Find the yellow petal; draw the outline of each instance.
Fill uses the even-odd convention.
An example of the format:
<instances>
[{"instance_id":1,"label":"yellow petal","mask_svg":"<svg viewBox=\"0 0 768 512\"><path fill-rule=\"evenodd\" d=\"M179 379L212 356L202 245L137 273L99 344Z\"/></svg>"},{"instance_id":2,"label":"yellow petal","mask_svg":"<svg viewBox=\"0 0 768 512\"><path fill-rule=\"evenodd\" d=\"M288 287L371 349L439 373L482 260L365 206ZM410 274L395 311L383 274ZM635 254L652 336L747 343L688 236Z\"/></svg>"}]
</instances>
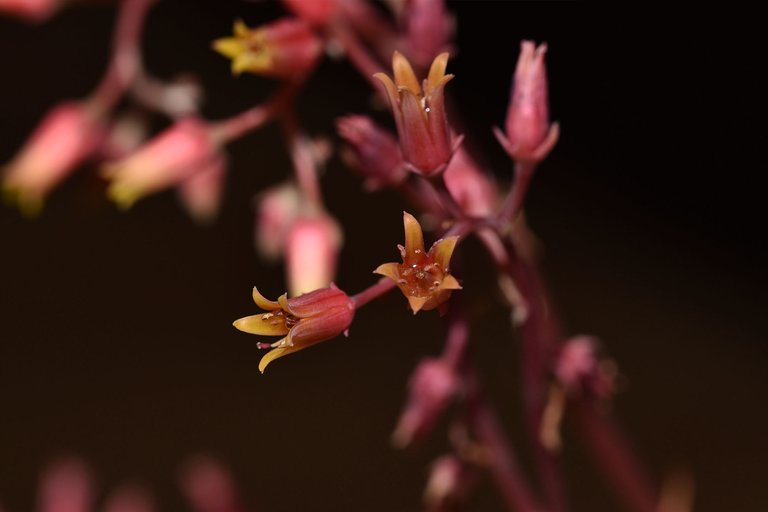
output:
<instances>
[{"instance_id":1,"label":"yellow petal","mask_svg":"<svg viewBox=\"0 0 768 512\"><path fill-rule=\"evenodd\" d=\"M228 58L233 59L237 56L245 51L242 41L235 38L222 38L214 41L212 46L215 51Z\"/></svg>"},{"instance_id":2,"label":"yellow petal","mask_svg":"<svg viewBox=\"0 0 768 512\"><path fill-rule=\"evenodd\" d=\"M394 109L398 108L399 96L398 92L397 87L390 77L386 74L382 72L374 73L373 77L379 80L384 86L388 97L392 107Z\"/></svg>"},{"instance_id":3,"label":"yellow petal","mask_svg":"<svg viewBox=\"0 0 768 512\"><path fill-rule=\"evenodd\" d=\"M437 56L432 63L429 72L427 82L427 91L424 93L430 93L432 89L440 83L445 76L445 71L447 66L447 62L449 58L449 53L445 52Z\"/></svg>"},{"instance_id":4,"label":"yellow petal","mask_svg":"<svg viewBox=\"0 0 768 512\"><path fill-rule=\"evenodd\" d=\"M281 309L280 304L277 302L266 299L258 290L255 286L252 292L252 296L255 303L258 307L264 310L268 311L272 311Z\"/></svg>"},{"instance_id":5,"label":"yellow petal","mask_svg":"<svg viewBox=\"0 0 768 512\"><path fill-rule=\"evenodd\" d=\"M407 298L409 305L412 310L414 315L418 313L424 306L429 299L429 297L424 297L408 296Z\"/></svg>"},{"instance_id":6,"label":"yellow petal","mask_svg":"<svg viewBox=\"0 0 768 512\"><path fill-rule=\"evenodd\" d=\"M430 250L430 254L434 257L435 261L445 270L449 269L449 264L456 245L459 238L458 236L451 236L435 242Z\"/></svg>"},{"instance_id":7,"label":"yellow petal","mask_svg":"<svg viewBox=\"0 0 768 512\"><path fill-rule=\"evenodd\" d=\"M285 347L277 348L273 349L263 356L259 363L258 367L260 372L263 373L268 365L273 361L279 358L297 351L303 347L292 346Z\"/></svg>"},{"instance_id":8,"label":"yellow petal","mask_svg":"<svg viewBox=\"0 0 768 512\"><path fill-rule=\"evenodd\" d=\"M275 318L274 314L270 313L254 315L241 318L233 322L234 327L244 332L256 335L269 336L285 336L289 330L286 326L284 319L280 317Z\"/></svg>"},{"instance_id":9,"label":"yellow petal","mask_svg":"<svg viewBox=\"0 0 768 512\"><path fill-rule=\"evenodd\" d=\"M282 310L287 312L295 316L300 316L295 314L295 313L291 308L288 300L287 293L285 293L279 297L278 300L279 305Z\"/></svg>"},{"instance_id":10,"label":"yellow petal","mask_svg":"<svg viewBox=\"0 0 768 512\"><path fill-rule=\"evenodd\" d=\"M248 36L250 30L248 26L241 20L236 20L234 24L233 30L234 36L242 38Z\"/></svg>"},{"instance_id":11,"label":"yellow petal","mask_svg":"<svg viewBox=\"0 0 768 512\"><path fill-rule=\"evenodd\" d=\"M424 246L423 233L420 225L414 216L404 211L405 247L407 256L412 256L415 254L424 254Z\"/></svg>"},{"instance_id":12,"label":"yellow petal","mask_svg":"<svg viewBox=\"0 0 768 512\"><path fill-rule=\"evenodd\" d=\"M393 263L385 263L379 266L373 273L381 275L391 279L397 283L400 278L399 267L397 263L391 262Z\"/></svg>"},{"instance_id":13,"label":"yellow petal","mask_svg":"<svg viewBox=\"0 0 768 512\"><path fill-rule=\"evenodd\" d=\"M450 274L446 274L443 279L440 285L440 289L449 290L455 290L462 289L462 287L455 277Z\"/></svg>"},{"instance_id":14,"label":"yellow petal","mask_svg":"<svg viewBox=\"0 0 768 512\"><path fill-rule=\"evenodd\" d=\"M393 55L392 63L394 75L394 81L398 88L403 87L409 90L414 94L418 96L422 94L421 88L414 72L408 60L400 53L395 51Z\"/></svg>"}]
</instances>

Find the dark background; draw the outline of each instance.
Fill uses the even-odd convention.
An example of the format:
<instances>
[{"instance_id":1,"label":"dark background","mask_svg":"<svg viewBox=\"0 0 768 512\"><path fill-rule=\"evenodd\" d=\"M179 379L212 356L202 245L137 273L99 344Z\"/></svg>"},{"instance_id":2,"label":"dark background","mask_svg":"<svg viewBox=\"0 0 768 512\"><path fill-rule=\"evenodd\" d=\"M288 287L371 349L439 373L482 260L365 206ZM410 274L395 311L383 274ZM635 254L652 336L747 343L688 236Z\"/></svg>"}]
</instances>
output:
<instances>
[{"instance_id":1,"label":"dark background","mask_svg":"<svg viewBox=\"0 0 768 512\"><path fill-rule=\"evenodd\" d=\"M422 449L402 454L387 441L403 401L406 379L419 358L439 352L442 342L437 314L410 315L395 295L360 312L348 340L339 339L281 361L261 377L254 340L230 327L233 319L254 312L249 290L255 284L272 297L282 292L281 268L261 262L252 248L252 195L262 187L282 180L290 166L273 126L230 145L231 173L221 218L210 228L199 228L183 214L172 191L149 198L124 215L107 203L93 169L84 169L53 194L41 218L29 222L7 207L0 211L0 500L9 512L31 510L39 471L52 456L75 452L90 461L104 491L125 480L141 481L156 493L162 510L183 510L175 473L188 455L202 451L221 457L234 470L251 510L417 510L428 462L447 448L440 433ZM690 468L696 477L698 511L766 511L766 346L764 216L765 80L761 78L763 38L754 13L707 11L673 14L662 8L639 7L624 12L577 3L462 2L450 5L458 15L458 56L450 63L452 93L476 148L503 181L510 167L488 128L502 122L520 39L547 41L553 117L562 121L562 140L534 180L528 207L530 222L545 246L544 266L569 332L597 334L619 363L627 383L615 409L639 453L659 479L675 468ZM85 96L106 65L113 11L103 7L68 10L39 28L0 18L0 162L9 160L45 111L59 99ZM226 117L266 97L273 83L254 77L231 78L226 61L209 50L209 41L228 33L236 16L254 25L280 14L276 4L166 1L152 13L145 38L147 66L160 77L188 70L200 74L208 92L204 113L212 119ZM333 159L323 180L329 208L343 222L347 236L337 283L353 293L371 282L370 269L396 258L403 204L393 193L360 194L359 180ZM516 415L516 349L481 252L469 243L465 255L467 289L477 320L472 338L511 432L521 431ZM303 96L301 107L311 133L327 133L336 115L370 110L366 84L344 63L326 62ZM575 511L619 509L574 436L567 436L569 487ZM472 510L501 510L490 483L482 482Z\"/></svg>"}]
</instances>

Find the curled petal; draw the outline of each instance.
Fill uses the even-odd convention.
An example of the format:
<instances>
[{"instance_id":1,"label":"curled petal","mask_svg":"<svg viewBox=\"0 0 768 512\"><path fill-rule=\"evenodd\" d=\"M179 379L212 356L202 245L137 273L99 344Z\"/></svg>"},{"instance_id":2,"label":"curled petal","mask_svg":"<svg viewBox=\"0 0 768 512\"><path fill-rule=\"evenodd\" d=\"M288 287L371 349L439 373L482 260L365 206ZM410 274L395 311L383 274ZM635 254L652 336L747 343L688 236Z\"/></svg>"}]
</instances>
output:
<instances>
[{"instance_id":1,"label":"curled petal","mask_svg":"<svg viewBox=\"0 0 768 512\"><path fill-rule=\"evenodd\" d=\"M447 82L442 80L446 77L445 73L449 56L449 52L444 52L437 56L431 64L427 80L426 94L430 94L432 90L440 84Z\"/></svg>"},{"instance_id":2,"label":"curled petal","mask_svg":"<svg viewBox=\"0 0 768 512\"><path fill-rule=\"evenodd\" d=\"M254 303L262 309L268 311L281 309L279 302L268 300L260 293L255 286L252 293Z\"/></svg>"},{"instance_id":3,"label":"curled petal","mask_svg":"<svg viewBox=\"0 0 768 512\"><path fill-rule=\"evenodd\" d=\"M449 274L447 274L442 281L440 285L440 289L445 290L455 290L462 289L462 287L455 277Z\"/></svg>"},{"instance_id":4,"label":"curled petal","mask_svg":"<svg viewBox=\"0 0 768 512\"><path fill-rule=\"evenodd\" d=\"M408 296L407 298L409 305L412 310L414 315L418 313L422 309L424 308L427 303L431 298L428 296ZM432 309L431 307L427 309Z\"/></svg>"},{"instance_id":5,"label":"curled petal","mask_svg":"<svg viewBox=\"0 0 768 512\"><path fill-rule=\"evenodd\" d=\"M266 336L285 336L289 330L282 316L276 316L271 313L263 313L265 314L252 315L238 319L232 324L239 330L252 334Z\"/></svg>"},{"instance_id":6,"label":"curled petal","mask_svg":"<svg viewBox=\"0 0 768 512\"><path fill-rule=\"evenodd\" d=\"M417 96L421 94L421 88L414 72L408 60L400 53L395 51L393 55L392 64L394 74L395 82L398 88L404 88L408 90L412 93Z\"/></svg>"},{"instance_id":7,"label":"curled petal","mask_svg":"<svg viewBox=\"0 0 768 512\"><path fill-rule=\"evenodd\" d=\"M287 347L275 348L263 356L259 363L258 367L260 372L263 373L268 365L273 361L279 358L297 351L302 349L301 347L293 346L289 346Z\"/></svg>"},{"instance_id":8,"label":"curled petal","mask_svg":"<svg viewBox=\"0 0 768 512\"><path fill-rule=\"evenodd\" d=\"M379 266L373 273L387 277L391 279L397 283L400 278L399 268L399 264L394 262L386 263Z\"/></svg>"},{"instance_id":9,"label":"curled petal","mask_svg":"<svg viewBox=\"0 0 768 512\"><path fill-rule=\"evenodd\" d=\"M452 236L436 241L430 250L430 254L434 257L435 261L445 270L448 270L450 261L459 238L458 236Z\"/></svg>"}]
</instances>

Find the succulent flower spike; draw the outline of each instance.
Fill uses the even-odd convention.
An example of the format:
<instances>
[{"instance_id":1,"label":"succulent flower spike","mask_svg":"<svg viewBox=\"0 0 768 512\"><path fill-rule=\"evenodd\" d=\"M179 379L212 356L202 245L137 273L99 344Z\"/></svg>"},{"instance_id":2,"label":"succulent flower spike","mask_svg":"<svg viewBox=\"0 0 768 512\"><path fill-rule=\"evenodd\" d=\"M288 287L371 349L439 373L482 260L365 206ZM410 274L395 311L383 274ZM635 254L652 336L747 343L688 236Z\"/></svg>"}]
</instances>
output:
<instances>
[{"instance_id":1,"label":"succulent flower spike","mask_svg":"<svg viewBox=\"0 0 768 512\"><path fill-rule=\"evenodd\" d=\"M408 60L399 52L395 52L392 59L394 80L384 73L378 73L374 75L383 85L394 115L404 159L419 173L428 177L444 170L450 159L454 149L451 142L450 128L447 121L444 102L444 88L446 83L452 79L453 75L445 74L449 53L441 53L433 61L426 80L420 84Z\"/></svg>"},{"instance_id":2,"label":"succulent flower spike","mask_svg":"<svg viewBox=\"0 0 768 512\"><path fill-rule=\"evenodd\" d=\"M222 38L214 41L213 48L219 53L232 60L232 71L236 76L244 72L280 78L292 78L306 73L312 69L321 53L322 47L321 41L312 31L308 24L301 19L285 18L255 29L250 29L241 20L235 23L232 37Z\"/></svg>"},{"instance_id":3,"label":"succulent flower spike","mask_svg":"<svg viewBox=\"0 0 768 512\"><path fill-rule=\"evenodd\" d=\"M422 229L417 220L408 213L404 211L405 246L398 245L403 261L402 263L391 262L380 265L374 272L392 279L405 295L414 314L422 310L434 309L446 302L453 290L462 288L458 281L449 272L449 263L458 239L456 235L436 241L429 250L425 251Z\"/></svg>"},{"instance_id":4,"label":"succulent flower spike","mask_svg":"<svg viewBox=\"0 0 768 512\"><path fill-rule=\"evenodd\" d=\"M355 307L351 299L341 290L333 286L329 288L324 288L289 299L285 293L275 301L267 300L254 286L253 293L254 303L266 312L237 319L233 324L239 330L252 334L264 336L283 336L280 340L274 343L258 343L259 348L273 348L260 361L259 370L263 373L268 364L276 359L333 338L342 333L346 333L353 320Z\"/></svg>"}]
</instances>

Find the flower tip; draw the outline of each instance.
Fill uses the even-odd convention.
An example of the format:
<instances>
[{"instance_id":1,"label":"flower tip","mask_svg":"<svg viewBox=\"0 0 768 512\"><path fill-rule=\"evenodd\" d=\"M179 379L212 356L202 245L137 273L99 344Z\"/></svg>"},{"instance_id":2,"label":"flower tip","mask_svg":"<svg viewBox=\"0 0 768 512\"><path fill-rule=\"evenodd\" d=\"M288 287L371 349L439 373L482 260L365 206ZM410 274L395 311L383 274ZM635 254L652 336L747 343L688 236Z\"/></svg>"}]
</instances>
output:
<instances>
[{"instance_id":1,"label":"flower tip","mask_svg":"<svg viewBox=\"0 0 768 512\"><path fill-rule=\"evenodd\" d=\"M422 310L424 306L427 302L429 298L427 297L421 297L411 296L407 298L409 305L412 310L414 315L415 315Z\"/></svg>"}]
</instances>

